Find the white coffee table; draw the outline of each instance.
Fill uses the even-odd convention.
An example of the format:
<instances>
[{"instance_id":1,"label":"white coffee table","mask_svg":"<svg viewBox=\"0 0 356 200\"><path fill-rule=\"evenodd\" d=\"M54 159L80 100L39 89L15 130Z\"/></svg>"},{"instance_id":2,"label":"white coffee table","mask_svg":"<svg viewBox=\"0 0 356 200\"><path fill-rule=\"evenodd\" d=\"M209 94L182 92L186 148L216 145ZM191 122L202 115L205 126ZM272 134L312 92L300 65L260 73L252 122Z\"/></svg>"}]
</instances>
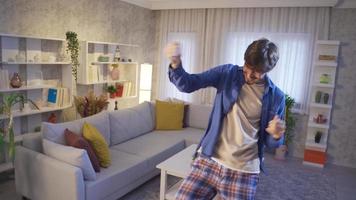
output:
<instances>
[{"instance_id":1,"label":"white coffee table","mask_svg":"<svg viewBox=\"0 0 356 200\"><path fill-rule=\"evenodd\" d=\"M193 157L194 154L197 147L197 144L193 144L164 161L157 165L156 167L160 169L161 170L160 193L160 200L174 200L175 195L179 188L183 180L180 181L168 189L167 186L167 176L170 175L175 176L180 178L184 178L188 176L191 170L191 165Z\"/></svg>"}]
</instances>

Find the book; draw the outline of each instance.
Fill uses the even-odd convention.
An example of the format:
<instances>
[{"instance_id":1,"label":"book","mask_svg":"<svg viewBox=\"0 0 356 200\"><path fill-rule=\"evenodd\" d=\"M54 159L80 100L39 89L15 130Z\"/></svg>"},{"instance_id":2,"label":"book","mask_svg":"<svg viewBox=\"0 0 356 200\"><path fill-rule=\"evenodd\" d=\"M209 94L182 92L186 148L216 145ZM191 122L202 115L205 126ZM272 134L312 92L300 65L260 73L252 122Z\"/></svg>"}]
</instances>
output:
<instances>
[{"instance_id":1,"label":"book","mask_svg":"<svg viewBox=\"0 0 356 200\"><path fill-rule=\"evenodd\" d=\"M9 89L9 79L8 70L0 70L0 89Z\"/></svg>"},{"instance_id":2,"label":"book","mask_svg":"<svg viewBox=\"0 0 356 200\"><path fill-rule=\"evenodd\" d=\"M128 86L127 82L124 82L123 85L123 90L122 94L123 92L122 97L126 97L127 95Z\"/></svg>"},{"instance_id":3,"label":"book","mask_svg":"<svg viewBox=\"0 0 356 200\"><path fill-rule=\"evenodd\" d=\"M48 91L47 100L49 108L50 107L64 107L70 105L70 92L68 88L60 87L56 88L49 88Z\"/></svg>"},{"instance_id":4,"label":"book","mask_svg":"<svg viewBox=\"0 0 356 200\"><path fill-rule=\"evenodd\" d=\"M49 88L48 90L48 94L47 98L48 106L54 107L57 106L58 100L58 89L56 88Z\"/></svg>"}]
</instances>

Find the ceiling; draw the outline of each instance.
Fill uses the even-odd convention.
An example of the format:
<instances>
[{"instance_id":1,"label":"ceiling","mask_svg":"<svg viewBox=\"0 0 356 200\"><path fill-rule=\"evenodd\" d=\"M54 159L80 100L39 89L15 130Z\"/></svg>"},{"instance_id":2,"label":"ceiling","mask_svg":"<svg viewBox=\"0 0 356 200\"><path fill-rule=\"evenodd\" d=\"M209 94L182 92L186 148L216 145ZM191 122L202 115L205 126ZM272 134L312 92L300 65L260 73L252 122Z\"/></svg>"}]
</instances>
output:
<instances>
[{"instance_id":1,"label":"ceiling","mask_svg":"<svg viewBox=\"0 0 356 200\"><path fill-rule=\"evenodd\" d=\"M121 0L123 1L153 10L178 9L208 8L237 8L260 7L325 7L348 8L356 8L356 0Z\"/></svg>"}]
</instances>

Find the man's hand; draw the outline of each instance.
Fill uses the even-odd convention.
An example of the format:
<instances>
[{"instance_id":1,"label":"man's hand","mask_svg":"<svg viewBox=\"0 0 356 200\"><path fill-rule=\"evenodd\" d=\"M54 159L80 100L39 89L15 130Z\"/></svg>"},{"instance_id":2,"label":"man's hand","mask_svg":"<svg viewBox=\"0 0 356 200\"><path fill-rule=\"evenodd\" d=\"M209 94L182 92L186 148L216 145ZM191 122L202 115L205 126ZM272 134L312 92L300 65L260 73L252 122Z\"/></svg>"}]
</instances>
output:
<instances>
[{"instance_id":1,"label":"man's hand","mask_svg":"<svg viewBox=\"0 0 356 200\"><path fill-rule=\"evenodd\" d=\"M180 44L177 42L172 42L174 43L170 43L165 47L164 52L171 63L171 67L175 69L176 68L180 65L181 61L180 56L181 58L181 51Z\"/></svg>"},{"instance_id":2,"label":"man's hand","mask_svg":"<svg viewBox=\"0 0 356 200\"><path fill-rule=\"evenodd\" d=\"M285 121L280 119L278 116L279 115L275 115L273 119L269 122L268 126L265 130L275 139L277 139L281 138L285 131Z\"/></svg>"}]
</instances>

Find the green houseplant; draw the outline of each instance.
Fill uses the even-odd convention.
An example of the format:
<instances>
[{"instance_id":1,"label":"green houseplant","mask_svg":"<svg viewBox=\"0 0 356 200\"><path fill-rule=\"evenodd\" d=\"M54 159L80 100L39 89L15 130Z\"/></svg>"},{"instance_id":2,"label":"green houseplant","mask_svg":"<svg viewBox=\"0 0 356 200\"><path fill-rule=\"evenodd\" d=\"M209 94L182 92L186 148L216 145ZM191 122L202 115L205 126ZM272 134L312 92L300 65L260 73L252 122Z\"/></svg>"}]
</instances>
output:
<instances>
[{"instance_id":1,"label":"green houseplant","mask_svg":"<svg viewBox=\"0 0 356 200\"><path fill-rule=\"evenodd\" d=\"M10 159L14 159L15 150L15 146L13 124L13 119L12 108L15 104L20 103L20 110L22 110L25 102L29 102L37 109L39 109L31 100L27 99L21 94L15 94L5 95L0 94L0 98L4 100L3 101L0 105L0 114L4 115L7 117L4 121L4 129L0 129L0 147L2 147L6 139L8 142L8 155Z\"/></svg>"},{"instance_id":2,"label":"green houseplant","mask_svg":"<svg viewBox=\"0 0 356 200\"><path fill-rule=\"evenodd\" d=\"M70 54L72 66L72 74L74 77L76 81L77 79L77 72L79 65L78 56L79 58L79 43L76 32L69 31L67 32L66 33L66 37L67 45L66 52Z\"/></svg>"},{"instance_id":3,"label":"green houseplant","mask_svg":"<svg viewBox=\"0 0 356 200\"><path fill-rule=\"evenodd\" d=\"M291 110L295 104L295 102L294 98L293 98L287 94L285 96L285 123L286 129L285 129L283 145L282 145L278 148L276 150L275 158L280 160L284 160L287 152L288 150L288 145L291 143L294 136L294 130L296 122L296 119Z\"/></svg>"},{"instance_id":4,"label":"green houseplant","mask_svg":"<svg viewBox=\"0 0 356 200\"><path fill-rule=\"evenodd\" d=\"M107 90L110 95L110 98L115 98L116 94L116 87L113 85L111 85L107 87Z\"/></svg>"}]
</instances>

